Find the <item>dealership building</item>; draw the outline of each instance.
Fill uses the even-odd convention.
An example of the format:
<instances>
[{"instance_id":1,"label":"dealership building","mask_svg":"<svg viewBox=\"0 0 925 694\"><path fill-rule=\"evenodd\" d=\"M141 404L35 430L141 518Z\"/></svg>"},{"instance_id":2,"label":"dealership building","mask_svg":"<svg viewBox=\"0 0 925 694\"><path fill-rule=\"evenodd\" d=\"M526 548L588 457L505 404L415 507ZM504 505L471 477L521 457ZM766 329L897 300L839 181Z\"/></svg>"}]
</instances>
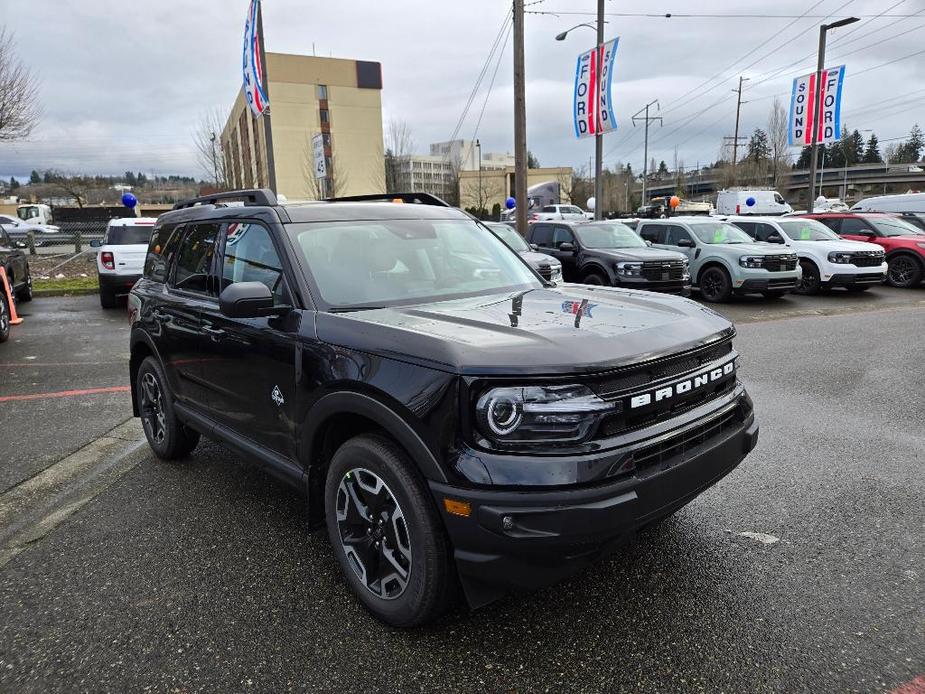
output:
<instances>
[{"instance_id":1,"label":"dealership building","mask_svg":"<svg viewBox=\"0 0 925 694\"><path fill-rule=\"evenodd\" d=\"M382 85L381 64L376 62L266 52L266 62L272 130L272 145L277 192L290 200L317 199L330 196L385 192L381 96ZM264 119L253 116L245 101L243 90L239 91L221 136L221 143L229 185L235 188L270 187ZM324 177L316 177L313 138L320 135L323 143Z\"/></svg>"}]
</instances>

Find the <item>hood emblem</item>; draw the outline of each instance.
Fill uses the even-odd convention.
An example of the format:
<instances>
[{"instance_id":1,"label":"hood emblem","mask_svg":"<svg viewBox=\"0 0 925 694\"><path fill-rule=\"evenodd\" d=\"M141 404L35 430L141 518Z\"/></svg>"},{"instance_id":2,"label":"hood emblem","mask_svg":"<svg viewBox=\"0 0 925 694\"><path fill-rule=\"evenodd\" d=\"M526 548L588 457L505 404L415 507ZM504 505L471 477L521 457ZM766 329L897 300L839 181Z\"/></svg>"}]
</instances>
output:
<instances>
[{"instance_id":1,"label":"hood emblem","mask_svg":"<svg viewBox=\"0 0 925 694\"><path fill-rule=\"evenodd\" d=\"M593 319L592 310L599 304L593 303L588 303L587 299L580 301L566 301L562 302L561 309L563 313L579 316L586 316Z\"/></svg>"},{"instance_id":2,"label":"hood emblem","mask_svg":"<svg viewBox=\"0 0 925 694\"><path fill-rule=\"evenodd\" d=\"M271 393L271 398L277 406L282 406L285 402L281 391L278 385L275 385Z\"/></svg>"}]
</instances>

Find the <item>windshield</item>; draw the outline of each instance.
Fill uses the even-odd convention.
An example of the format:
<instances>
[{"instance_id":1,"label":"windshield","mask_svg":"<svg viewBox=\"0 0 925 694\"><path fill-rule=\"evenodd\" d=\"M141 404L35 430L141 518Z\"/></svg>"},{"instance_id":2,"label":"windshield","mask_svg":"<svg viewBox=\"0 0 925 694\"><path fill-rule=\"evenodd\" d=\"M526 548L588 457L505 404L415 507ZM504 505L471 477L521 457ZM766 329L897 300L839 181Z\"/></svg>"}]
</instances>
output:
<instances>
[{"instance_id":1,"label":"windshield","mask_svg":"<svg viewBox=\"0 0 925 694\"><path fill-rule=\"evenodd\" d=\"M633 248L643 248L647 247L646 243L630 229L623 224L615 223L613 224L600 224L577 226L575 230L582 245L587 248L598 249Z\"/></svg>"},{"instance_id":2,"label":"windshield","mask_svg":"<svg viewBox=\"0 0 925 694\"><path fill-rule=\"evenodd\" d=\"M886 237L890 237L914 235L919 235L922 233L919 229L912 225L899 219L891 218L874 218L872 217L867 219L877 230L881 234Z\"/></svg>"},{"instance_id":3,"label":"windshield","mask_svg":"<svg viewBox=\"0 0 925 694\"><path fill-rule=\"evenodd\" d=\"M565 214L569 214L584 215L583 211L579 208L574 206L561 206L560 211Z\"/></svg>"},{"instance_id":4,"label":"windshield","mask_svg":"<svg viewBox=\"0 0 925 694\"><path fill-rule=\"evenodd\" d=\"M755 241L743 231L732 224L720 222L697 222L689 225L692 230L701 242L708 244L728 244L751 243Z\"/></svg>"},{"instance_id":5,"label":"windshield","mask_svg":"<svg viewBox=\"0 0 925 694\"><path fill-rule=\"evenodd\" d=\"M823 224L815 220L809 219L799 219L801 220L782 221L778 221L779 225L790 239L796 241L819 241L840 240L840 237Z\"/></svg>"},{"instance_id":6,"label":"windshield","mask_svg":"<svg viewBox=\"0 0 925 694\"><path fill-rule=\"evenodd\" d=\"M520 234L510 226L505 224L493 224L489 227L495 234L511 248L515 251L520 252L532 250Z\"/></svg>"},{"instance_id":7,"label":"windshield","mask_svg":"<svg viewBox=\"0 0 925 694\"><path fill-rule=\"evenodd\" d=\"M130 225L126 226L112 226L108 228L104 242L107 245L148 245L153 227L153 225Z\"/></svg>"},{"instance_id":8,"label":"windshield","mask_svg":"<svg viewBox=\"0 0 925 694\"><path fill-rule=\"evenodd\" d=\"M17 210L17 214L19 218L25 221L39 216L39 212L37 207L33 206L27 206L23 207L19 207Z\"/></svg>"},{"instance_id":9,"label":"windshield","mask_svg":"<svg viewBox=\"0 0 925 694\"><path fill-rule=\"evenodd\" d=\"M372 220L295 224L288 227L305 260L323 301L335 309L358 309L435 301L494 293L541 288L542 284L517 255L499 239L471 220Z\"/></svg>"}]
</instances>

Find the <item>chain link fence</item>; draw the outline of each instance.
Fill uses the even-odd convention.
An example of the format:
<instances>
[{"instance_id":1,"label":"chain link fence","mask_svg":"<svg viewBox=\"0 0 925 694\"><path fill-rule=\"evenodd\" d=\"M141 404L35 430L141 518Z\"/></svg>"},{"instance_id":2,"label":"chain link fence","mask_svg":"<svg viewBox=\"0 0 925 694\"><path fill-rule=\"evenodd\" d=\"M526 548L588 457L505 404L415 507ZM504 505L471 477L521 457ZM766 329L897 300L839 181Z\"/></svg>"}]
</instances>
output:
<instances>
[{"instance_id":1,"label":"chain link fence","mask_svg":"<svg viewBox=\"0 0 925 694\"><path fill-rule=\"evenodd\" d=\"M12 241L18 245L31 255L72 255L84 252L89 249L90 241L102 239L106 231L107 221L94 221L66 222L58 223L56 231L34 230L19 231L15 226L3 226Z\"/></svg>"}]
</instances>

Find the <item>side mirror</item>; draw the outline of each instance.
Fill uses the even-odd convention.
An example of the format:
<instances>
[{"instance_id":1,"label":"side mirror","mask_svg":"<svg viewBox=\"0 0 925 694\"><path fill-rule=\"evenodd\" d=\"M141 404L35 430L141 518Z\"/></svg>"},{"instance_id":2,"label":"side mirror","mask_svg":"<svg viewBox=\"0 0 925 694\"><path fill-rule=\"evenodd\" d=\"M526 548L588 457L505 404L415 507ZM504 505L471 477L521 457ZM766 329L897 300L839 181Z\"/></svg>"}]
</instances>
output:
<instances>
[{"instance_id":1,"label":"side mirror","mask_svg":"<svg viewBox=\"0 0 925 694\"><path fill-rule=\"evenodd\" d=\"M689 248L693 248L695 245L692 239L687 238L683 238L678 240L677 245L679 247Z\"/></svg>"},{"instance_id":2,"label":"side mirror","mask_svg":"<svg viewBox=\"0 0 925 694\"><path fill-rule=\"evenodd\" d=\"M89 242L89 246L95 248L103 247L102 246L103 244L101 239L94 239Z\"/></svg>"},{"instance_id":3,"label":"side mirror","mask_svg":"<svg viewBox=\"0 0 925 694\"><path fill-rule=\"evenodd\" d=\"M220 310L223 315L230 318L252 318L283 314L292 308L288 306L274 306L273 296L269 288L261 282L238 282L230 285L221 292L219 299Z\"/></svg>"},{"instance_id":4,"label":"side mirror","mask_svg":"<svg viewBox=\"0 0 925 694\"><path fill-rule=\"evenodd\" d=\"M767 243L782 244L784 243L783 239L780 235L776 234L772 234L767 237Z\"/></svg>"},{"instance_id":5,"label":"side mirror","mask_svg":"<svg viewBox=\"0 0 925 694\"><path fill-rule=\"evenodd\" d=\"M531 250L536 251L538 250L538 245L534 243L529 244Z\"/></svg>"},{"instance_id":6,"label":"side mirror","mask_svg":"<svg viewBox=\"0 0 925 694\"><path fill-rule=\"evenodd\" d=\"M567 242L563 242L559 244L558 249L563 252L575 252L575 247L573 243Z\"/></svg>"},{"instance_id":7,"label":"side mirror","mask_svg":"<svg viewBox=\"0 0 925 694\"><path fill-rule=\"evenodd\" d=\"M647 240L645 242L648 247L652 247L653 245L653 243L651 241Z\"/></svg>"}]
</instances>

